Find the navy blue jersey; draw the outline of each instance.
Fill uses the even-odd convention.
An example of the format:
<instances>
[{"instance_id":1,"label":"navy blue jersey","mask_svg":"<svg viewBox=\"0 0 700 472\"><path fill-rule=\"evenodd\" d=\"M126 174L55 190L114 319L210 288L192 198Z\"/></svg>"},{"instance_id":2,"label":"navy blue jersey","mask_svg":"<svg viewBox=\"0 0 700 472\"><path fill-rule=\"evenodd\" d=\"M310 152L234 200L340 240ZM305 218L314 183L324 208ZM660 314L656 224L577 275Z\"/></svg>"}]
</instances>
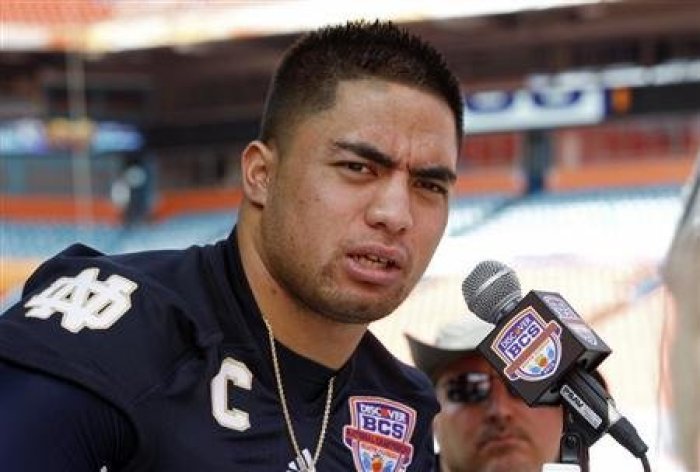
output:
<instances>
[{"instance_id":1,"label":"navy blue jersey","mask_svg":"<svg viewBox=\"0 0 700 472\"><path fill-rule=\"evenodd\" d=\"M133 445L126 465L116 470L289 472L299 470L281 409L266 328L242 269L234 230L228 239L209 246L108 256L82 245L74 245L43 264L27 281L21 301L0 318L0 359L79 385L115 409L130 423L128 443ZM336 376L327 434L316 471L431 471L434 460L430 425L438 407L429 380L422 373L396 360L369 331L347 364L335 372L276 343L286 396L299 446L313 454L321 427L329 378ZM28 453L37 454L29 442Z\"/></svg>"}]
</instances>

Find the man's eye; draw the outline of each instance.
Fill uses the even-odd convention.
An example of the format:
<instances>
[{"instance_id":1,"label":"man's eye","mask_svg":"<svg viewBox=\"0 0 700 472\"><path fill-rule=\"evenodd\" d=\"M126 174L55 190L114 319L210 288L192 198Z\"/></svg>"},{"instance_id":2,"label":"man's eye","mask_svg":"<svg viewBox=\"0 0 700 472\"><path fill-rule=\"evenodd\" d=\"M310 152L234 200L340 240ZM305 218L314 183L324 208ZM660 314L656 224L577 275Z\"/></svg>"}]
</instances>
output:
<instances>
[{"instance_id":1,"label":"man's eye","mask_svg":"<svg viewBox=\"0 0 700 472\"><path fill-rule=\"evenodd\" d=\"M434 182L430 181L419 181L418 186L432 192L444 195L448 195L448 190L443 186Z\"/></svg>"},{"instance_id":2,"label":"man's eye","mask_svg":"<svg viewBox=\"0 0 700 472\"><path fill-rule=\"evenodd\" d=\"M342 166L354 172L363 173L370 173L371 171L370 167L367 164L359 162L349 161L341 163L341 167Z\"/></svg>"}]
</instances>

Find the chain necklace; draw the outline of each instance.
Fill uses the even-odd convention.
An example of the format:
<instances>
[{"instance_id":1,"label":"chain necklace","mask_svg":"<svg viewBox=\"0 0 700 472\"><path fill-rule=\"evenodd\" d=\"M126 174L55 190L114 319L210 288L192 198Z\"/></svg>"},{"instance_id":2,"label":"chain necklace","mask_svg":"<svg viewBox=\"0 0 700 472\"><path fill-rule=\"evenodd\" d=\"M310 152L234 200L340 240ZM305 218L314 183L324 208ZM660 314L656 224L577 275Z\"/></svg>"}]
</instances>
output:
<instances>
[{"instance_id":1,"label":"chain necklace","mask_svg":"<svg viewBox=\"0 0 700 472\"><path fill-rule=\"evenodd\" d=\"M270 324L266 317L262 317L267 329L272 357L274 373L281 405L288 432L294 451L297 455L297 463L302 467L301 471L312 472L316 471L315 465L318 461L325 437L330 416L330 412L333 394L335 376L331 377L328 384L326 400L319 438L313 458L309 458L308 455L303 455L297 442L287 404L287 401L283 386L280 367L276 350L274 335Z\"/></svg>"}]
</instances>

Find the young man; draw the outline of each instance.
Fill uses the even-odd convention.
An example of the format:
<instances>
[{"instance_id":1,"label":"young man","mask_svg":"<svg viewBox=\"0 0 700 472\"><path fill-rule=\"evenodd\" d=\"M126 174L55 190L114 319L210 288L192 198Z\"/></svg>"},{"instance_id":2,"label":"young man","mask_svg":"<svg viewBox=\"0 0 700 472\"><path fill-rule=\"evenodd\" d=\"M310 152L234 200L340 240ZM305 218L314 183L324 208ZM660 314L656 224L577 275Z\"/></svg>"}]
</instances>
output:
<instances>
[{"instance_id":1,"label":"young man","mask_svg":"<svg viewBox=\"0 0 700 472\"><path fill-rule=\"evenodd\" d=\"M228 239L207 247L107 256L81 245L74 245L41 266L26 283L22 300L0 319L0 462L3 471L96 471L105 466L110 470L291 472L296 471L428 471L433 465L431 422L438 407L425 375L400 363L366 330L369 323L390 314L408 294L423 273L443 233L461 140L462 106L459 85L439 54L428 44L388 23L357 22L309 33L287 52L273 80L262 119L261 135L241 153L244 199L237 224Z\"/></svg>"},{"instance_id":2,"label":"young man","mask_svg":"<svg viewBox=\"0 0 700 472\"><path fill-rule=\"evenodd\" d=\"M476 349L494 326L471 315L466 315L441 327L434 344L427 344L407 334L412 356L416 365L430 376L434 383L441 409L434 421L435 437L440 446L438 472L541 472L544 464L557 462L563 425L563 409L559 406L530 408L523 400L511 393L498 375Z\"/></svg>"}]
</instances>

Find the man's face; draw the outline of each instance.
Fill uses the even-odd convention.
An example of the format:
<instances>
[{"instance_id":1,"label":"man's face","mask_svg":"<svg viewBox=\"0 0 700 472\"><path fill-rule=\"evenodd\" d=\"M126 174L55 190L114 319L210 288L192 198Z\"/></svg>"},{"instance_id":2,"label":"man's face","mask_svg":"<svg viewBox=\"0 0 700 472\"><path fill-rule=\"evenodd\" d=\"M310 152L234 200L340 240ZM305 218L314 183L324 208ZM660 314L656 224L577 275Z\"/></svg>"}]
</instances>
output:
<instances>
[{"instance_id":1,"label":"man's face","mask_svg":"<svg viewBox=\"0 0 700 472\"><path fill-rule=\"evenodd\" d=\"M474 353L454 362L441 372L436 386L438 399L442 407L435 419L435 433L440 446L441 463L443 472L540 472L544 463L557 461L564 416L561 407L530 407L520 399L510 394L498 375L483 358ZM485 391L490 380L490 394L478 402L468 403L453 401L460 397L459 393L475 388ZM477 385L463 380L468 379L475 380L487 378L485 384ZM483 375L459 376L470 372ZM469 395L462 395L462 400Z\"/></svg>"},{"instance_id":2,"label":"man's face","mask_svg":"<svg viewBox=\"0 0 700 472\"><path fill-rule=\"evenodd\" d=\"M282 151L275 149L274 166L261 220L262 242L261 255L271 275L283 289L307 309L340 322L365 323L386 316L401 303L422 275L444 231L458 154L453 114L447 104L432 95L404 85L378 80L343 81L338 86L336 103L332 108L300 121Z\"/></svg>"}]
</instances>

